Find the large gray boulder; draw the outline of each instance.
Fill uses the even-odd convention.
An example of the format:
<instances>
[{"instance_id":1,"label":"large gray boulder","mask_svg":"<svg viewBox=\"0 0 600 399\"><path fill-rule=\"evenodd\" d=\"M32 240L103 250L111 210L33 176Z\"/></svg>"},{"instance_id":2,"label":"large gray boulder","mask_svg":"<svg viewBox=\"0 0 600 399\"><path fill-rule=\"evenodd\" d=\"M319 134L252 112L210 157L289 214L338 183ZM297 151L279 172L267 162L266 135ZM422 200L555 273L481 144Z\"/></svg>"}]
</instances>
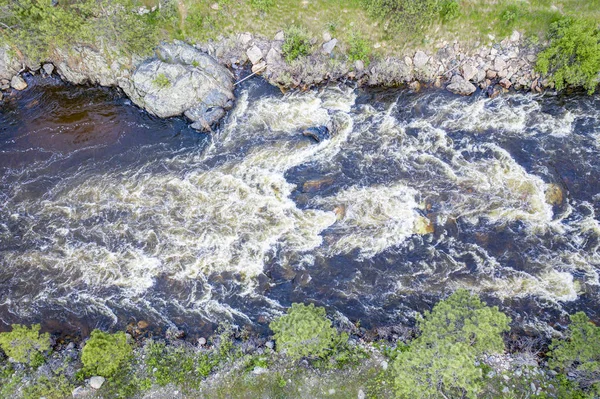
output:
<instances>
[{"instance_id":1,"label":"large gray boulder","mask_svg":"<svg viewBox=\"0 0 600 399\"><path fill-rule=\"evenodd\" d=\"M472 94L476 91L476 87L468 81L461 76L455 75L452 79L450 84L446 87L448 91L453 92L451 93L467 96Z\"/></svg>"},{"instance_id":2,"label":"large gray boulder","mask_svg":"<svg viewBox=\"0 0 600 399\"><path fill-rule=\"evenodd\" d=\"M200 130L209 130L211 125L215 123L224 116L226 111L232 107L234 98L233 89L233 76L229 71L210 56L183 42L176 42L172 44L162 44L157 51L157 57L142 63L134 72L130 79L119 80L119 85L134 103L156 116L164 118L183 114L194 122L191 127Z\"/></svg>"},{"instance_id":3,"label":"large gray boulder","mask_svg":"<svg viewBox=\"0 0 600 399\"><path fill-rule=\"evenodd\" d=\"M77 85L86 84L100 85L108 87L117 86L118 80L129 76L129 67L131 60L127 57L115 56L117 55L110 56L105 52L86 46L75 46L68 50L58 48L50 59L56 67L57 72L63 80Z\"/></svg>"},{"instance_id":4,"label":"large gray boulder","mask_svg":"<svg viewBox=\"0 0 600 399\"><path fill-rule=\"evenodd\" d=\"M0 46L0 80L11 80L14 76L18 74L21 68L21 64L16 56L11 55L11 52L8 46Z\"/></svg>"}]
</instances>

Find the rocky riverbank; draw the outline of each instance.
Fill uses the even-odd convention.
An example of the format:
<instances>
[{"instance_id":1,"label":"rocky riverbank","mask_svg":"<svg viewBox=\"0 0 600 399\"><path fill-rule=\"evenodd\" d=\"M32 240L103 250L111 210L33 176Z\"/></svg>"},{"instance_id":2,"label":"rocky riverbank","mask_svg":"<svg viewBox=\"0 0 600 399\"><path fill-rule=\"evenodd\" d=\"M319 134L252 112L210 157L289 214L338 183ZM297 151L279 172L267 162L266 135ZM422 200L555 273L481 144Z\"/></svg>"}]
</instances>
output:
<instances>
[{"instance_id":1,"label":"rocky riverbank","mask_svg":"<svg viewBox=\"0 0 600 399\"><path fill-rule=\"evenodd\" d=\"M267 81L283 90L302 89L334 81L355 81L358 85L381 86L407 85L417 91L423 86L443 88L460 95L471 95L479 88L494 97L509 89L540 92L553 86L534 70L538 48L525 44L520 32L514 31L511 36L498 42L490 35L488 43L470 50L463 48L458 41L438 43L434 51L417 51L402 57L390 57L375 59L368 63L361 60L348 62L344 48L338 47L338 41L325 31L320 41L313 40L314 52L288 64L281 53L285 38L284 32L279 32L271 39L244 33L214 41L193 46L180 41L159 46L154 57L147 59L131 56L116 56L89 46L77 46L67 51L57 51L44 63L32 62L15 50L0 46L0 87L6 96L12 90L23 90L28 86L21 73L57 74L66 82L79 85L87 84L121 88L135 104L160 117L186 115L195 129L207 131L233 106L233 79L240 80L249 66L254 74L262 75Z\"/></svg>"}]
</instances>

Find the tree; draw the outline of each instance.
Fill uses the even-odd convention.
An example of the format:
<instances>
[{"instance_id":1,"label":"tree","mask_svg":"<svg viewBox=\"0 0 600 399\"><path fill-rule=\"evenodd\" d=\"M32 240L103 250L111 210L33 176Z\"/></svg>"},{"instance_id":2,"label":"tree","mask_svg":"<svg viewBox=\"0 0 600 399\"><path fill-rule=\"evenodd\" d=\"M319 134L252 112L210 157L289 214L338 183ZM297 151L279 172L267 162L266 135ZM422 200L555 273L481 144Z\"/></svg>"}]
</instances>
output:
<instances>
[{"instance_id":1,"label":"tree","mask_svg":"<svg viewBox=\"0 0 600 399\"><path fill-rule=\"evenodd\" d=\"M571 322L566 333L566 339L554 339L550 346L550 355L549 366L555 368L562 372L575 374L577 379L584 388L588 388L600 394L600 328L594 325L583 311L570 316Z\"/></svg>"},{"instance_id":2,"label":"tree","mask_svg":"<svg viewBox=\"0 0 600 399\"><path fill-rule=\"evenodd\" d=\"M50 349L50 337L48 333L39 334L40 328L39 324L33 325L29 328L23 325L13 324L11 332L0 333L0 346L7 356L13 358L16 362L30 364L30 365L41 364L43 361L42 353Z\"/></svg>"},{"instance_id":3,"label":"tree","mask_svg":"<svg viewBox=\"0 0 600 399\"><path fill-rule=\"evenodd\" d=\"M476 296L464 290L458 290L445 300L439 302L431 312L425 312L424 316L418 319L418 325L421 335L413 341L408 351L400 353L394 362L395 383L398 396L404 398L458 398L463 397L474 398L481 389L482 370L476 364L477 359L485 353L498 353L504 350L502 333L508 331L510 318L494 307L488 307Z\"/></svg>"},{"instance_id":4,"label":"tree","mask_svg":"<svg viewBox=\"0 0 600 399\"><path fill-rule=\"evenodd\" d=\"M132 354L132 348L127 342L127 338L124 332L119 332L112 334L103 332L99 330L94 330L83 348L81 358L84 366L83 370L86 375L98 375L106 377L110 377L115 374L124 363Z\"/></svg>"}]
</instances>

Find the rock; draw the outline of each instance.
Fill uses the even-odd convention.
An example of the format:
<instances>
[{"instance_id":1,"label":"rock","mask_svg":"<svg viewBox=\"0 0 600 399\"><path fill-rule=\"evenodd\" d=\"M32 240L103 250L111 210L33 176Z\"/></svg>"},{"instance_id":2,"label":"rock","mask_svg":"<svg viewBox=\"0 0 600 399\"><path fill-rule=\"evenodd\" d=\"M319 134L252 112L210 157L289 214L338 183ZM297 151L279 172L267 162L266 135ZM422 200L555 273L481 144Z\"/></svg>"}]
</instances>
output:
<instances>
[{"instance_id":1,"label":"rock","mask_svg":"<svg viewBox=\"0 0 600 399\"><path fill-rule=\"evenodd\" d=\"M499 96L502 92L502 90L501 86L497 85L490 85L487 90L487 96L491 99L493 99Z\"/></svg>"},{"instance_id":2,"label":"rock","mask_svg":"<svg viewBox=\"0 0 600 399\"><path fill-rule=\"evenodd\" d=\"M486 78L489 79L495 79L497 76L497 72L493 70L487 70L486 74Z\"/></svg>"},{"instance_id":3,"label":"rock","mask_svg":"<svg viewBox=\"0 0 600 399\"><path fill-rule=\"evenodd\" d=\"M268 369L261 367L255 367L252 372L254 375L258 375L268 373Z\"/></svg>"},{"instance_id":4,"label":"rock","mask_svg":"<svg viewBox=\"0 0 600 399\"><path fill-rule=\"evenodd\" d=\"M515 30L516 31L513 31L510 37L510 41L514 42L518 42L519 41L521 36L519 32Z\"/></svg>"},{"instance_id":5,"label":"rock","mask_svg":"<svg viewBox=\"0 0 600 399\"><path fill-rule=\"evenodd\" d=\"M105 381L105 378L100 376L94 376L89 379L89 384L93 389L97 389L96 390L101 388Z\"/></svg>"},{"instance_id":6,"label":"rock","mask_svg":"<svg viewBox=\"0 0 600 399\"><path fill-rule=\"evenodd\" d=\"M54 65L50 64L51 63L47 63L43 65L43 69L45 73L47 76L51 76L53 74L54 70Z\"/></svg>"},{"instance_id":7,"label":"rock","mask_svg":"<svg viewBox=\"0 0 600 399\"><path fill-rule=\"evenodd\" d=\"M268 64L264 61L262 61L252 66L252 70L251 68L252 73L258 73L264 71L267 65Z\"/></svg>"},{"instance_id":8,"label":"rock","mask_svg":"<svg viewBox=\"0 0 600 399\"><path fill-rule=\"evenodd\" d=\"M473 79L476 75L477 73L477 69L469 63L465 63L462 67L462 75L464 79L464 80L469 81Z\"/></svg>"},{"instance_id":9,"label":"rock","mask_svg":"<svg viewBox=\"0 0 600 399\"><path fill-rule=\"evenodd\" d=\"M499 81L500 86L501 86L506 89L510 88L512 84L511 81L506 78L504 78Z\"/></svg>"},{"instance_id":10,"label":"rock","mask_svg":"<svg viewBox=\"0 0 600 399\"><path fill-rule=\"evenodd\" d=\"M366 397L366 396L363 390L361 389L358 390L357 399L365 399Z\"/></svg>"},{"instance_id":11,"label":"rock","mask_svg":"<svg viewBox=\"0 0 600 399\"><path fill-rule=\"evenodd\" d=\"M332 40L332 36L331 35L328 31L324 31L322 35L323 41L324 42L328 42Z\"/></svg>"},{"instance_id":12,"label":"rock","mask_svg":"<svg viewBox=\"0 0 600 399\"><path fill-rule=\"evenodd\" d=\"M219 5L218 3L214 3L210 6L212 10L219 10Z\"/></svg>"},{"instance_id":13,"label":"rock","mask_svg":"<svg viewBox=\"0 0 600 399\"><path fill-rule=\"evenodd\" d=\"M333 51L335 47L337 44L337 39L334 38L330 40L323 44L322 49L323 54L330 55Z\"/></svg>"},{"instance_id":14,"label":"rock","mask_svg":"<svg viewBox=\"0 0 600 399\"><path fill-rule=\"evenodd\" d=\"M256 45L249 48L246 52L248 58L252 64L257 64L262 58L263 57L261 49L257 46Z\"/></svg>"},{"instance_id":15,"label":"rock","mask_svg":"<svg viewBox=\"0 0 600 399\"><path fill-rule=\"evenodd\" d=\"M306 181L303 185L302 191L305 192L312 192L317 191L324 187L324 186L328 186L334 183L334 179L331 177L326 177L319 179Z\"/></svg>"},{"instance_id":16,"label":"rock","mask_svg":"<svg viewBox=\"0 0 600 399\"><path fill-rule=\"evenodd\" d=\"M0 90L6 90L10 89L10 81L6 79L0 79Z\"/></svg>"},{"instance_id":17,"label":"rock","mask_svg":"<svg viewBox=\"0 0 600 399\"><path fill-rule=\"evenodd\" d=\"M415 234L422 235L430 234L435 232L435 228L433 223L428 218L421 216L420 216L414 221L413 231Z\"/></svg>"},{"instance_id":18,"label":"rock","mask_svg":"<svg viewBox=\"0 0 600 399\"><path fill-rule=\"evenodd\" d=\"M51 60L62 79L71 83L79 85L88 83L94 85L99 85L109 87L117 86L119 79L128 79L130 76L129 67L131 59L124 57L117 57L109 61L104 52L94 50L88 47L74 46L68 50L56 49L53 57Z\"/></svg>"},{"instance_id":19,"label":"rock","mask_svg":"<svg viewBox=\"0 0 600 399\"><path fill-rule=\"evenodd\" d=\"M494 70L499 71L501 71L505 69L507 65L505 61L502 59L498 57L497 57L494 62Z\"/></svg>"},{"instance_id":20,"label":"rock","mask_svg":"<svg viewBox=\"0 0 600 399\"><path fill-rule=\"evenodd\" d=\"M417 51L414 56L413 59L413 63L415 68L420 69L424 67L427 63L429 61L429 57L422 51Z\"/></svg>"},{"instance_id":21,"label":"rock","mask_svg":"<svg viewBox=\"0 0 600 399\"><path fill-rule=\"evenodd\" d=\"M72 391L72 397L75 398L85 398L91 395L92 395L92 391L87 387L81 386L79 386Z\"/></svg>"},{"instance_id":22,"label":"rock","mask_svg":"<svg viewBox=\"0 0 600 399\"><path fill-rule=\"evenodd\" d=\"M16 57L12 56L9 46L0 46L0 79L9 80L14 76L19 73L21 68L21 64Z\"/></svg>"},{"instance_id":23,"label":"rock","mask_svg":"<svg viewBox=\"0 0 600 399\"><path fill-rule=\"evenodd\" d=\"M206 345L207 341L206 338L202 337L201 336L198 340L198 344L201 346L202 346Z\"/></svg>"},{"instance_id":24,"label":"rock","mask_svg":"<svg viewBox=\"0 0 600 399\"><path fill-rule=\"evenodd\" d=\"M476 91L476 87L472 84L460 76L459 75L455 75L452 80L452 82L445 88L449 91L455 94L463 95L467 96L472 94Z\"/></svg>"},{"instance_id":25,"label":"rock","mask_svg":"<svg viewBox=\"0 0 600 399\"><path fill-rule=\"evenodd\" d=\"M365 68L364 63L362 60L356 60L354 64L356 71L360 72L364 71Z\"/></svg>"},{"instance_id":26,"label":"rock","mask_svg":"<svg viewBox=\"0 0 600 399\"><path fill-rule=\"evenodd\" d=\"M140 329L146 329L149 325L149 323L144 320L141 320L137 322L137 327Z\"/></svg>"},{"instance_id":27,"label":"rock","mask_svg":"<svg viewBox=\"0 0 600 399\"><path fill-rule=\"evenodd\" d=\"M324 140L326 140L330 138L329 129L325 126L319 126L315 127L311 127L306 129L302 132L303 135L307 137L311 137L313 139L318 143Z\"/></svg>"},{"instance_id":28,"label":"rock","mask_svg":"<svg viewBox=\"0 0 600 399\"><path fill-rule=\"evenodd\" d=\"M409 84L409 89L414 92L419 92L421 88L421 85L419 81L414 81Z\"/></svg>"},{"instance_id":29,"label":"rock","mask_svg":"<svg viewBox=\"0 0 600 399\"><path fill-rule=\"evenodd\" d=\"M26 89L28 86L24 79L20 76L19 75L15 75L11 80L11 87L19 91Z\"/></svg>"},{"instance_id":30,"label":"rock","mask_svg":"<svg viewBox=\"0 0 600 399\"><path fill-rule=\"evenodd\" d=\"M252 40L252 35L248 33L242 33L238 35L238 40L243 46L247 46Z\"/></svg>"},{"instance_id":31,"label":"rock","mask_svg":"<svg viewBox=\"0 0 600 399\"><path fill-rule=\"evenodd\" d=\"M404 63L408 66L412 66L413 64L412 59L410 57L406 56L405 58L404 56Z\"/></svg>"},{"instance_id":32,"label":"rock","mask_svg":"<svg viewBox=\"0 0 600 399\"><path fill-rule=\"evenodd\" d=\"M526 57L527 61L531 63L535 63L537 60L537 56L533 54L528 54Z\"/></svg>"},{"instance_id":33,"label":"rock","mask_svg":"<svg viewBox=\"0 0 600 399\"><path fill-rule=\"evenodd\" d=\"M154 115L164 118L183 114L194 122L191 127L200 130L209 130L211 125L215 123L224 116L226 111L232 107L234 98L233 89L233 75L213 58L189 45L181 42L177 42L173 44L163 44L157 51L158 57L143 62L135 71L130 80L119 80L119 85L134 103Z\"/></svg>"},{"instance_id":34,"label":"rock","mask_svg":"<svg viewBox=\"0 0 600 399\"><path fill-rule=\"evenodd\" d=\"M508 71L505 69L503 69L497 72L499 73L497 74L498 78L506 78L508 75Z\"/></svg>"},{"instance_id":35,"label":"rock","mask_svg":"<svg viewBox=\"0 0 600 399\"><path fill-rule=\"evenodd\" d=\"M564 198L564 196L563 191L559 185L555 184L549 184L546 190L545 194L546 202L551 205L558 205L562 203Z\"/></svg>"},{"instance_id":36,"label":"rock","mask_svg":"<svg viewBox=\"0 0 600 399\"><path fill-rule=\"evenodd\" d=\"M385 360L384 359L381 363L381 366L384 371L388 369L388 362Z\"/></svg>"},{"instance_id":37,"label":"rock","mask_svg":"<svg viewBox=\"0 0 600 399\"><path fill-rule=\"evenodd\" d=\"M274 37L274 40L277 41L283 41L285 40L285 36L284 31L278 31Z\"/></svg>"},{"instance_id":38,"label":"rock","mask_svg":"<svg viewBox=\"0 0 600 399\"><path fill-rule=\"evenodd\" d=\"M3 94L4 93L0 92L0 103L3 99Z\"/></svg>"},{"instance_id":39,"label":"rock","mask_svg":"<svg viewBox=\"0 0 600 399\"><path fill-rule=\"evenodd\" d=\"M169 327L165 333L165 335L166 339L170 340L179 339L183 338L185 336L185 332L175 327Z\"/></svg>"}]
</instances>

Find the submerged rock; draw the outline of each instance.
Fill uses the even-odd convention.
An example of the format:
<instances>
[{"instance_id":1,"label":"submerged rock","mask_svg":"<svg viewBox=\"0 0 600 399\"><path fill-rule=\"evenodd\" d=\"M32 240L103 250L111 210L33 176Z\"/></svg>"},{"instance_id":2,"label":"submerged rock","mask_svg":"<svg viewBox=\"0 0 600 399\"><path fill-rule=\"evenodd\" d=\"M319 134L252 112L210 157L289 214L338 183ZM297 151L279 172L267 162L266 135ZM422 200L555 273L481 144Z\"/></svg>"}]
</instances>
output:
<instances>
[{"instance_id":1,"label":"submerged rock","mask_svg":"<svg viewBox=\"0 0 600 399\"><path fill-rule=\"evenodd\" d=\"M324 140L330 139L330 135L329 130L326 126L318 126L316 127L311 127L306 129L301 133L305 136L310 137L313 139L318 143Z\"/></svg>"},{"instance_id":2,"label":"submerged rock","mask_svg":"<svg viewBox=\"0 0 600 399\"><path fill-rule=\"evenodd\" d=\"M118 83L134 103L154 115L163 118L185 114L193 122L192 127L198 130L210 130L210 126L220 120L233 105L234 96L233 91L233 76L227 69L210 56L185 43L177 42L173 44L163 44L157 51L158 57L146 61L139 66L133 74L130 80L123 80Z\"/></svg>"}]
</instances>

